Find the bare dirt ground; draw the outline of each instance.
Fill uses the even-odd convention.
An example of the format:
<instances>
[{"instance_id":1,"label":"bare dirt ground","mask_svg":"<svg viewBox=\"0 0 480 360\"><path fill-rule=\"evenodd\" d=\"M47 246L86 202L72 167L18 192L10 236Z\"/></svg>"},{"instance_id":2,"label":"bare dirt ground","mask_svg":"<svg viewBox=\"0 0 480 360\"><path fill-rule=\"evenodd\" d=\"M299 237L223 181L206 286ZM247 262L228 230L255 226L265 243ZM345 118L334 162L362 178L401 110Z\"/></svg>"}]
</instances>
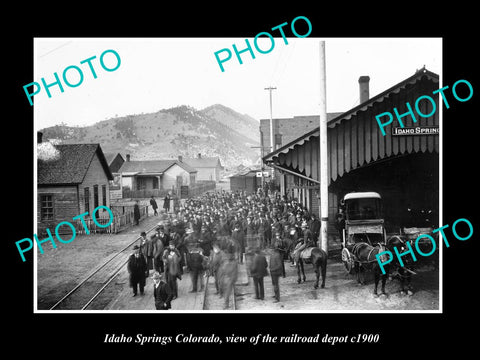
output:
<instances>
[{"instance_id":1,"label":"bare dirt ground","mask_svg":"<svg viewBox=\"0 0 480 360\"><path fill-rule=\"evenodd\" d=\"M41 254L37 249L37 274L37 284L38 310L48 309L73 288L93 270L140 235L140 232L148 229L159 221L158 217L150 216L141 222L139 226L134 226L127 229L118 234L101 234L79 235L70 243L66 244L56 242L58 248L54 248L50 243L43 243L44 254Z\"/></svg>"},{"instance_id":2,"label":"bare dirt ground","mask_svg":"<svg viewBox=\"0 0 480 360\"><path fill-rule=\"evenodd\" d=\"M237 286L237 310L270 311L287 311L291 310L300 311L339 311L359 312L366 311L384 311L391 312L399 310L411 310L415 311L434 310L439 310L439 278L438 270L426 267L419 269L417 274L413 278L414 294L410 296L400 294L399 280L387 280L386 287L387 297L373 297L373 273L366 273L367 284L363 286L357 285L356 276L347 274L339 258L331 256L328 262L325 289L313 289L316 277L312 265L305 264L306 282L297 283L297 270L286 263L286 278L280 278L280 302L273 303L273 289L270 277L264 277L265 291L265 300L256 300L252 281L246 286Z\"/></svg>"},{"instance_id":3,"label":"bare dirt ground","mask_svg":"<svg viewBox=\"0 0 480 360\"><path fill-rule=\"evenodd\" d=\"M326 285L324 289L314 290L315 276L312 265L305 265L305 269L307 281L297 284L297 270L285 262L287 278L280 278L281 302L273 303L273 290L270 277L265 277L265 301L255 300L252 281L250 278L249 285L236 285L236 309L255 312L270 311L347 311L351 312L413 310L411 311L439 310L439 271L429 267L416 269L417 275L413 275L414 296L401 296L398 280L388 280L386 285L387 297L373 297L373 274L366 273L367 286L358 286L354 275L347 274L338 255L332 251L328 263ZM39 310L48 309L97 267L136 238L143 231L158 223L159 217L150 216L137 225L117 234L101 234L79 235L71 243L65 244L57 242L56 250L50 243L43 243L44 253L37 252L37 275L37 305ZM119 280L102 295L101 303L106 304L118 295L126 285Z\"/></svg>"}]
</instances>

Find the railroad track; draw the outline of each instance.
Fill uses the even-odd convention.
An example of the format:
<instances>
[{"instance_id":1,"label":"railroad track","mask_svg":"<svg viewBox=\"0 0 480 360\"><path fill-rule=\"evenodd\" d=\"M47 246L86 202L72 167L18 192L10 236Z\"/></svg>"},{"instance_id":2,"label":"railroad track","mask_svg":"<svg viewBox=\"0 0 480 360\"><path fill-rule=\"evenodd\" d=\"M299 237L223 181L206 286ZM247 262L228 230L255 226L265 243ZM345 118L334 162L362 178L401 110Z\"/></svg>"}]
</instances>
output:
<instances>
[{"instance_id":1,"label":"railroad track","mask_svg":"<svg viewBox=\"0 0 480 360\"><path fill-rule=\"evenodd\" d=\"M140 239L140 235L131 242L104 262L90 272L85 278L50 308L50 310L87 310L105 290L127 263L130 253L130 248ZM146 231L147 235L155 229L156 225Z\"/></svg>"}]
</instances>

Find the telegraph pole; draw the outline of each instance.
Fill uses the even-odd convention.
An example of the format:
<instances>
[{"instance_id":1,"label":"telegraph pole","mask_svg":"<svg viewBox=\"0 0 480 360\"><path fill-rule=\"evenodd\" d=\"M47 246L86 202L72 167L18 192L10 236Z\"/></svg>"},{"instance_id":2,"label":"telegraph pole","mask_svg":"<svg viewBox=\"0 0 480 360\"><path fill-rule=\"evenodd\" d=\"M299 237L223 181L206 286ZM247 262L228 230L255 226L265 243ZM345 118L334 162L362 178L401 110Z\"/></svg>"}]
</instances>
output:
<instances>
[{"instance_id":1,"label":"telegraph pole","mask_svg":"<svg viewBox=\"0 0 480 360\"><path fill-rule=\"evenodd\" d=\"M272 90L276 90L276 87L271 87L270 85L270 87L263 89L269 91L270 109L270 140L271 152L275 151L275 147L274 130L273 122L272 109ZM275 171L273 167L272 168L272 181L273 181L275 173Z\"/></svg>"},{"instance_id":2,"label":"telegraph pole","mask_svg":"<svg viewBox=\"0 0 480 360\"><path fill-rule=\"evenodd\" d=\"M328 220L328 171L327 122L326 97L326 70L325 47L325 41L320 41L319 51L320 59L320 125L319 129L320 137L319 167L320 171L320 213L321 225L320 246L328 255L328 240L327 236Z\"/></svg>"}]
</instances>

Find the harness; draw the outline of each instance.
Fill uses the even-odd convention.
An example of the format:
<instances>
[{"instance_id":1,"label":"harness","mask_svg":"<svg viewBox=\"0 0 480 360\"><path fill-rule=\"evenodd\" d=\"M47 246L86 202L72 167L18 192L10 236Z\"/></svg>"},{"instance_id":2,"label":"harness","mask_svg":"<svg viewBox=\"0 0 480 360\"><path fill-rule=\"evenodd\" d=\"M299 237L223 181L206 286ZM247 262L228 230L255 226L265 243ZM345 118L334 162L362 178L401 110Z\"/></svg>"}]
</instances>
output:
<instances>
[{"instance_id":1,"label":"harness","mask_svg":"<svg viewBox=\"0 0 480 360\"><path fill-rule=\"evenodd\" d=\"M377 247L381 249L382 245L378 244L377 245L372 247L367 256L367 260L364 261L359 260L357 254L356 254L358 250L362 247L367 246L371 246L367 243L365 242L361 242L359 243L355 243L352 248L352 253L354 257L354 261L355 261L361 264L367 264L372 263L377 261L376 257L375 256L372 260L368 260L369 258L370 259L372 253Z\"/></svg>"}]
</instances>

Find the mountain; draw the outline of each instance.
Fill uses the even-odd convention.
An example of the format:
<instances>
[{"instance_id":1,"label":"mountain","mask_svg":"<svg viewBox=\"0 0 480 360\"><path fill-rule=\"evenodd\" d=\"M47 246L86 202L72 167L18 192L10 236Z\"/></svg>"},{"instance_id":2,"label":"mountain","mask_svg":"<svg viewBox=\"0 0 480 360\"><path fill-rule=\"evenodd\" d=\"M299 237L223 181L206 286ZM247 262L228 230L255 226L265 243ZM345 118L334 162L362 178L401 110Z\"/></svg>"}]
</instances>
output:
<instances>
[{"instance_id":1,"label":"mountain","mask_svg":"<svg viewBox=\"0 0 480 360\"><path fill-rule=\"evenodd\" d=\"M74 127L61 124L42 129L44 139L54 139L59 140L63 143L99 143L105 153L113 153L130 154L132 160L166 159L176 158L180 155L185 158L194 157L201 153L203 157L219 156L223 165L227 168L232 168L241 164L248 165L258 160L259 154L258 148L251 148L259 145L259 122L247 115L242 115L227 107L217 104L199 111L189 106L184 105L167 109L163 109L155 113L132 115L114 118L98 122L92 125L83 127Z\"/></svg>"},{"instance_id":2,"label":"mountain","mask_svg":"<svg viewBox=\"0 0 480 360\"><path fill-rule=\"evenodd\" d=\"M232 109L220 104L216 104L203 109L201 112L215 119L219 122L230 128L251 139L259 139L259 122L248 115L244 114L240 114Z\"/></svg>"}]
</instances>

